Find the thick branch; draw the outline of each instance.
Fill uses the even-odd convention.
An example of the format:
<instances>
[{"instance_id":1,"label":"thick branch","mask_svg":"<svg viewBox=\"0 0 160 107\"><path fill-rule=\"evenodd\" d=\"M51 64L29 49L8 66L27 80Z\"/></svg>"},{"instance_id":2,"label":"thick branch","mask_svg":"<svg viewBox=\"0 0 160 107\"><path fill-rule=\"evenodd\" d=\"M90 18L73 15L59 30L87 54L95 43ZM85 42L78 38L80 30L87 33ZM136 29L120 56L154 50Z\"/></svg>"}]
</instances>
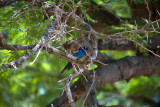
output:
<instances>
[{"instance_id":1,"label":"thick branch","mask_svg":"<svg viewBox=\"0 0 160 107\"><path fill-rule=\"evenodd\" d=\"M93 34L98 35L103 38L107 38L105 39L99 39L98 42L98 49L101 50L132 50L137 51L140 49L138 48L137 48L135 44L137 44L137 42L133 40L129 39L129 38L134 35L132 34L137 34L144 33L145 31L149 26L160 21L160 20L157 20L146 24L145 26L140 29L129 31L125 31L113 34L104 34L97 32L88 31L80 29L74 27L66 26L66 28L70 30L74 30L80 32L89 34ZM141 41L145 40L148 42L143 47L141 43L140 45L142 48L145 47L151 50L160 50L160 42L158 41L160 38L160 36L153 36L155 37L151 37L147 39L142 39ZM125 37L122 35L126 33L131 33L131 35L126 37ZM146 31L147 32L149 33L151 31Z\"/></svg>"},{"instance_id":2,"label":"thick branch","mask_svg":"<svg viewBox=\"0 0 160 107\"><path fill-rule=\"evenodd\" d=\"M3 46L0 46L0 50L14 50L12 51L19 50L29 50L33 48L34 48L35 45L7 45Z\"/></svg>"},{"instance_id":3,"label":"thick branch","mask_svg":"<svg viewBox=\"0 0 160 107\"><path fill-rule=\"evenodd\" d=\"M109 39L99 39L98 42L99 40L98 49L101 50L131 50L138 51L139 49L136 45L136 43L133 43L133 42L126 39L119 41L113 41ZM159 35L157 36L151 37L147 39L144 39L141 41L146 40L147 42L148 43L144 45L145 47L151 50L160 50L160 43L159 39L160 41L160 37Z\"/></svg>"},{"instance_id":4,"label":"thick branch","mask_svg":"<svg viewBox=\"0 0 160 107\"><path fill-rule=\"evenodd\" d=\"M95 0L91 0L91 5L89 6L87 6L87 14L89 14L89 16L93 19L97 21L98 22L90 22L91 26L92 24L93 29L99 32L103 31L105 27L106 28L107 26L114 25L119 25L122 21L120 18L110 11L106 9L104 5L100 5L95 2L93 1Z\"/></svg>"},{"instance_id":5,"label":"thick branch","mask_svg":"<svg viewBox=\"0 0 160 107\"><path fill-rule=\"evenodd\" d=\"M132 50L137 51L139 50L133 42L127 40L117 41L113 41L109 39L99 39L98 42L98 49L101 50ZM153 36L155 37L148 38L147 43L148 43L146 47L151 50L160 50L160 36ZM35 45L33 44L31 45L8 45L0 46L0 50L5 50L3 49L8 50L27 50L32 49ZM47 48L43 48L44 51ZM144 40L146 40L145 38Z\"/></svg>"},{"instance_id":6,"label":"thick branch","mask_svg":"<svg viewBox=\"0 0 160 107\"><path fill-rule=\"evenodd\" d=\"M133 78L133 77L142 75L149 76L153 74L160 74L160 58L154 57L155 56L150 57L142 56L137 56L133 57L127 57L123 59L117 60L110 63L109 64L108 66L102 66L95 69L96 73L96 79L97 87L101 86L108 83L113 83L117 81L129 79ZM77 101L84 96L86 92L86 88L85 88L87 84L83 76L81 76L78 81L74 83L71 87L72 95L74 100ZM47 107L51 107L51 103L55 107L59 106L66 107L68 106L68 100L66 95L65 93L61 96L60 96L48 105ZM89 79L93 77L91 71L88 71L86 74L86 78Z\"/></svg>"},{"instance_id":7,"label":"thick branch","mask_svg":"<svg viewBox=\"0 0 160 107\"><path fill-rule=\"evenodd\" d=\"M132 42L125 39L126 40L118 41L113 41L109 39L99 39L98 42L99 40L98 45L98 49L101 50L131 50L138 51L138 47L136 47L136 45Z\"/></svg>"},{"instance_id":8,"label":"thick branch","mask_svg":"<svg viewBox=\"0 0 160 107\"><path fill-rule=\"evenodd\" d=\"M87 84L86 88L87 92L85 98L84 102L83 100L83 106L85 102L86 106L87 107L98 107L97 95L96 84L95 79L95 72L94 71L91 73L94 73L92 76L91 74L92 78L88 79L87 80Z\"/></svg>"}]
</instances>

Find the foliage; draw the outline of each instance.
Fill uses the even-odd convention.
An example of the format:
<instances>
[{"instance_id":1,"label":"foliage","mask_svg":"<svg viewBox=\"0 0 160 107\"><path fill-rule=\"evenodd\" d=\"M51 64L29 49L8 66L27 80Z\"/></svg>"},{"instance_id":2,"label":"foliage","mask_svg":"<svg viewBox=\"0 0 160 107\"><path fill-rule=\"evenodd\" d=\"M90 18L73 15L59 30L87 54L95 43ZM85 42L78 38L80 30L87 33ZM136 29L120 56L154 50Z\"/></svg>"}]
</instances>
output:
<instances>
[{"instance_id":1,"label":"foliage","mask_svg":"<svg viewBox=\"0 0 160 107\"><path fill-rule=\"evenodd\" d=\"M30 65L30 63L34 60L36 55L34 56L28 61L21 66L16 69L9 69L0 71L0 107L40 107L44 106L57 97L62 91L64 83L58 83L57 81L65 77L71 73L71 71L69 71L64 74L60 74L60 72L63 68L67 62L53 55L50 55L43 50L38 58L34 64ZM1 30L8 44L22 45L34 44L40 37L46 28L50 20L43 21L43 14L41 13L41 9L35 6L35 7L20 10L21 14L12 19L12 16L18 12L20 8L24 8L31 4L21 1L17 1L16 3L12 4L14 6L8 6L0 9L0 24ZM150 99L154 101L160 100L160 92L156 90L160 85L160 80L159 76L155 75L150 78L142 76L133 79L128 82L124 81L117 82L113 84L107 84L103 86L98 89L98 95L99 103L109 105L123 104L127 107L132 107L134 104L134 107L144 106L145 104L141 102L135 102L133 98L128 99L130 96L143 97ZM106 8L120 17L127 18L131 17L130 9L125 0L93 0L99 4L106 6ZM86 12L86 6L91 5L91 1L87 2L84 0L75 0L75 4L73 8L73 2L70 1L66 3L64 10L67 11L72 11L75 7L79 7L78 11L82 12L81 16L85 17L88 20L95 22ZM14 51L0 50L0 65L13 61L18 58L24 55L27 51ZM133 56L136 54L132 51L122 51L124 52L116 51L111 51L109 50L105 51L103 50L100 52L105 53L115 59L122 58L126 56ZM127 22L126 24L122 24L118 26L111 26L107 28L109 33L113 33L118 31L122 31L125 28L129 30L135 29L134 24ZM64 35L64 36L68 37L66 41L76 38L81 34L74 31ZM137 40L144 37L141 35L134 35L132 39ZM59 4L59 0L54 1L48 0L49 3ZM141 3L140 0L132 0L136 3ZM81 105L82 101L77 102L77 106ZM57 46L58 42L54 42L51 44ZM76 25L74 22L72 26ZM129 36L127 33L124 35ZM76 81L77 78L72 81Z\"/></svg>"}]
</instances>

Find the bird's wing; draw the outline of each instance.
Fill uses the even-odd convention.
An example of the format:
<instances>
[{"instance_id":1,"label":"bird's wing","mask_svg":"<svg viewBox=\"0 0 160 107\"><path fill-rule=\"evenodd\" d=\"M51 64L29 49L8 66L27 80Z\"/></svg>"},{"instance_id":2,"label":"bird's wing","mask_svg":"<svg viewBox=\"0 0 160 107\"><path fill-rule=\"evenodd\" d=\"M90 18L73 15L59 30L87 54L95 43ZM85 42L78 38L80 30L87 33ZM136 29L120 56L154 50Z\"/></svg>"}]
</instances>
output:
<instances>
[{"instance_id":1,"label":"bird's wing","mask_svg":"<svg viewBox=\"0 0 160 107\"><path fill-rule=\"evenodd\" d=\"M85 51L78 51L73 54L73 55L78 58L82 58L86 55Z\"/></svg>"},{"instance_id":2,"label":"bird's wing","mask_svg":"<svg viewBox=\"0 0 160 107\"><path fill-rule=\"evenodd\" d=\"M82 55L81 51L78 51L74 53L73 56L78 57L76 58L81 58L81 53Z\"/></svg>"}]
</instances>

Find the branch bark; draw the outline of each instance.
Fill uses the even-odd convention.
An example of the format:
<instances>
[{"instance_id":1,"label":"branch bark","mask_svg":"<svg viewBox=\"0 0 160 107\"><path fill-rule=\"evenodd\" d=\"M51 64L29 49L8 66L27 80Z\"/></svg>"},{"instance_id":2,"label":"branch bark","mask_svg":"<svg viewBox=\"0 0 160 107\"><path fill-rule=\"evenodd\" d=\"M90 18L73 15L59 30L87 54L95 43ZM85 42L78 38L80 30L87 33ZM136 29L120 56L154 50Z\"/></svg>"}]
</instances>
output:
<instances>
[{"instance_id":1,"label":"branch bark","mask_svg":"<svg viewBox=\"0 0 160 107\"><path fill-rule=\"evenodd\" d=\"M35 45L33 44L29 45L8 45L0 46L0 50L10 50L14 51L19 50L29 50L35 47Z\"/></svg>"},{"instance_id":2,"label":"branch bark","mask_svg":"<svg viewBox=\"0 0 160 107\"><path fill-rule=\"evenodd\" d=\"M146 56L137 56L133 57L126 57L122 59L118 60L115 60L109 63L108 66L101 66L96 69L95 68L96 75L95 82L97 83L96 86L97 87L104 85L108 83L113 83L117 81L123 80L130 79L134 77L142 75L146 76L150 76L153 74L160 74L160 58L159 58L152 56L148 57ZM86 89L87 82L85 80L83 76L81 76L78 81L74 83L71 87L71 90L73 98L75 101L75 102L77 101L84 96L87 90ZM54 107L62 106L63 107L68 107L68 100L66 95L64 92L64 94L60 96L53 101L49 104L48 103L47 107L53 107L50 105L54 105ZM87 79L87 80L94 77L93 76L92 71L87 71L85 75Z\"/></svg>"},{"instance_id":3,"label":"branch bark","mask_svg":"<svg viewBox=\"0 0 160 107\"><path fill-rule=\"evenodd\" d=\"M98 42L99 40L98 49L101 50L130 50L137 51L140 49L135 45L137 44L133 42L126 39L119 41L113 41L109 39L99 39ZM160 36L158 35L156 36L143 39L140 40L143 41L143 40L147 41L147 44L144 44L144 47L148 48L148 49L156 51L156 50L160 50L160 43L159 39L160 41Z\"/></svg>"}]
</instances>

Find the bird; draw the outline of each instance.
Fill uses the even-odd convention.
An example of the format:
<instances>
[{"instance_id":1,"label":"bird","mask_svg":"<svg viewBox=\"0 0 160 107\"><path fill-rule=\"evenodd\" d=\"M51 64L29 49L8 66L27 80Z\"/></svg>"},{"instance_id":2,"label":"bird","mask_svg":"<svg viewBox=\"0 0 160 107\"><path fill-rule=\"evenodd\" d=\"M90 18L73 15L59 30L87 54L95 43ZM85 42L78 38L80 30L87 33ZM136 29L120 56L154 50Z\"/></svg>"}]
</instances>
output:
<instances>
[{"instance_id":1,"label":"bird","mask_svg":"<svg viewBox=\"0 0 160 107\"><path fill-rule=\"evenodd\" d=\"M83 47L80 47L78 51L77 51L72 55L80 59L86 56L86 54L85 50L87 50L89 49L85 46L81 46ZM72 67L72 66L71 62L68 62L67 64L61 72L62 73L64 73L66 69L70 70Z\"/></svg>"}]
</instances>

